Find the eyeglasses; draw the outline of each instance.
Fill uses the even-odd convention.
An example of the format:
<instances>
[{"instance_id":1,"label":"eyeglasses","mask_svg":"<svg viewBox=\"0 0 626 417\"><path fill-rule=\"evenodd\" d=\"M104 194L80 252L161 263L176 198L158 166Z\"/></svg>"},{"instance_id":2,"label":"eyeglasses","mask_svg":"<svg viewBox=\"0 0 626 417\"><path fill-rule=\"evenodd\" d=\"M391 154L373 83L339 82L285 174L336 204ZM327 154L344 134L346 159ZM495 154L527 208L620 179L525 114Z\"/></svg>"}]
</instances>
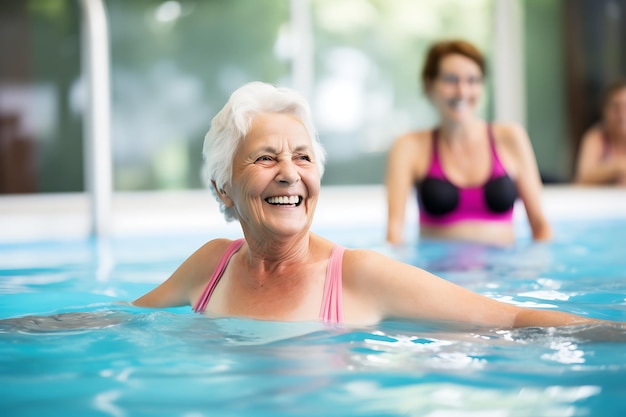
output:
<instances>
[{"instance_id":1,"label":"eyeglasses","mask_svg":"<svg viewBox=\"0 0 626 417\"><path fill-rule=\"evenodd\" d=\"M462 81L470 86L474 86L481 85L484 79L480 76L470 76L464 79L463 79L457 75L453 74L448 74L444 73L444 74L439 75L438 79L445 84L451 86L458 86Z\"/></svg>"}]
</instances>

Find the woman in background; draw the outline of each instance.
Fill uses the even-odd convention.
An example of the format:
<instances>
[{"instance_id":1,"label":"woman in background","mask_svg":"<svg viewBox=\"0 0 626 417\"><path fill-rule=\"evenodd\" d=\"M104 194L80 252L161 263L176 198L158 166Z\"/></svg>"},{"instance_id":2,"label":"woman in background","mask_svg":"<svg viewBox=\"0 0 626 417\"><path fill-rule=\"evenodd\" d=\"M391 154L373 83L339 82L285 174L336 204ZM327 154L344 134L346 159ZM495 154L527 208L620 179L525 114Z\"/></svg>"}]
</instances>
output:
<instances>
[{"instance_id":1,"label":"woman in background","mask_svg":"<svg viewBox=\"0 0 626 417\"><path fill-rule=\"evenodd\" d=\"M626 187L626 79L614 83L607 89L603 102L602 121L588 130L583 136L577 164L576 177L576 182L589 185L612 184Z\"/></svg>"},{"instance_id":2,"label":"woman in background","mask_svg":"<svg viewBox=\"0 0 626 417\"><path fill-rule=\"evenodd\" d=\"M462 39L435 43L428 51L422 72L423 89L439 114L439 124L432 129L406 133L395 141L389 153L386 180L388 210L387 241L393 244L402 244L406 203L414 186L417 191L421 237L468 240L501 245L512 244L514 240L513 209L518 197L523 202L535 241L551 239L551 228L544 215L541 204L542 185L531 143L525 130L519 124L489 123L477 117L477 108L483 93L483 81L486 71L484 57L476 47Z\"/></svg>"}]
</instances>

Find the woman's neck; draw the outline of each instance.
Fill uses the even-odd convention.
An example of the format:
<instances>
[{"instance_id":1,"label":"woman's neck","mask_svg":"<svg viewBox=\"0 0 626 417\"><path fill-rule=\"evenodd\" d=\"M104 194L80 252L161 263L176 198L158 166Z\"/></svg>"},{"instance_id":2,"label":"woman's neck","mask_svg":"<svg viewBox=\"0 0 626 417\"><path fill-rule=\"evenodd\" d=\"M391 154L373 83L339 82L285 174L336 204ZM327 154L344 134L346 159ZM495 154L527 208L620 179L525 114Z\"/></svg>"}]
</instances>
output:
<instances>
[{"instance_id":1,"label":"woman's neck","mask_svg":"<svg viewBox=\"0 0 626 417\"><path fill-rule=\"evenodd\" d=\"M248 261L251 267L265 265L261 268L272 268L272 265L283 265L300 262L305 259L310 252L311 240L311 234L308 232L302 235L298 235L288 238L282 238L263 236L253 236L244 232L247 244L249 248L248 257Z\"/></svg>"},{"instance_id":2,"label":"woman's neck","mask_svg":"<svg viewBox=\"0 0 626 417\"><path fill-rule=\"evenodd\" d=\"M439 129L439 136L444 140L450 142L458 142L471 140L482 136L482 134L485 130L485 122L479 119L473 119L463 123L451 122L441 122Z\"/></svg>"}]
</instances>

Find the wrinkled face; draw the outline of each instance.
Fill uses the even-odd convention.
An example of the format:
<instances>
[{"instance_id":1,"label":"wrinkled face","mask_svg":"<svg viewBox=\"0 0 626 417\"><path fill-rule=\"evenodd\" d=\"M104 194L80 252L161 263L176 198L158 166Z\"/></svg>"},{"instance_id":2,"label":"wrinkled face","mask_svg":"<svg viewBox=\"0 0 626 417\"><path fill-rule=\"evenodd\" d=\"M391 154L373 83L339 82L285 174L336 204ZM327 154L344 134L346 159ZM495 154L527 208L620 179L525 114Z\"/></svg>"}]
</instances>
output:
<instances>
[{"instance_id":1,"label":"wrinkled face","mask_svg":"<svg viewBox=\"0 0 626 417\"><path fill-rule=\"evenodd\" d=\"M444 120L461 121L474 116L483 92L483 76L480 68L476 62L460 54L450 54L441 59L437 78L430 84L428 93L433 104L437 109Z\"/></svg>"},{"instance_id":2,"label":"wrinkled face","mask_svg":"<svg viewBox=\"0 0 626 417\"><path fill-rule=\"evenodd\" d=\"M304 126L298 118L292 115L272 113L258 114L253 118L249 132L239 146L234 158L232 181L225 188L225 205L234 207L244 230L253 233L268 234L274 236L291 236L295 234L307 232L312 221L320 188L320 177L314 158L311 140Z\"/></svg>"},{"instance_id":3,"label":"wrinkled face","mask_svg":"<svg viewBox=\"0 0 626 417\"><path fill-rule=\"evenodd\" d=\"M604 111L604 116L607 128L613 132L622 135L626 135L626 88L623 88L614 93L609 100Z\"/></svg>"}]
</instances>

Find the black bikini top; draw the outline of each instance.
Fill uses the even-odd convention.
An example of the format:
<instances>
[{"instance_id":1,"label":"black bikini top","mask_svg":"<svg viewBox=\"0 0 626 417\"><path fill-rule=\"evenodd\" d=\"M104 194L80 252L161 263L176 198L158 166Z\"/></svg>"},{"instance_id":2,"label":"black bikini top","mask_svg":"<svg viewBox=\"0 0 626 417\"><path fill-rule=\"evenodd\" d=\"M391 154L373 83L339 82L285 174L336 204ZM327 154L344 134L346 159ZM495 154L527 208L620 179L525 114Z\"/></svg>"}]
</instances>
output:
<instances>
[{"instance_id":1,"label":"black bikini top","mask_svg":"<svg viewBox=\"0 0 626 417\"><path fill-rule=\"evenodd\" d=\"M425 178L417 186L418 203L420 211L420 224L447 224L470 220L503 221L512 221L513 210L515 202L518 196L516 185L506 172L498 157L495 147L491 126L488 124L488 134L492 157L492 171L489 179L482 186L461 188L455 185L448 180L442 168L438 151L438 130L433 130L433 155L431 165Z\"/></svg>"}]
</instances>

